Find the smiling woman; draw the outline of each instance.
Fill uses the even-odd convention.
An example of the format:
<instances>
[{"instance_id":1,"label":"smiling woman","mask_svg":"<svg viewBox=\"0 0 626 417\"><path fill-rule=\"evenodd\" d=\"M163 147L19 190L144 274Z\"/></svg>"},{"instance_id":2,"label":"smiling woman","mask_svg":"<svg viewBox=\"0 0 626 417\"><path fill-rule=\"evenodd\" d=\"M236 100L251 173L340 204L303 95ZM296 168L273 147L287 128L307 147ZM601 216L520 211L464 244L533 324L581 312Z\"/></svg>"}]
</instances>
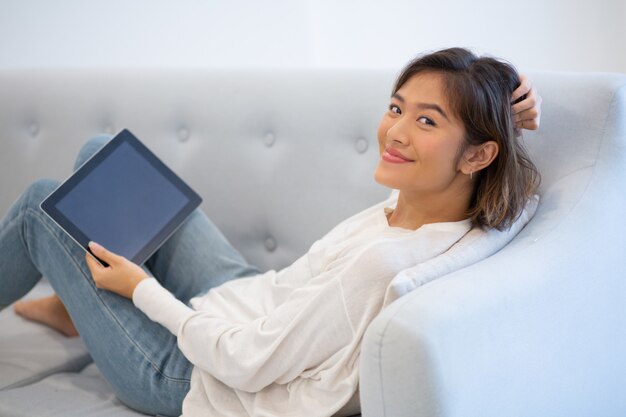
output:
<instances>
[{"instance_id":1,"label":"smiling woman","mask_svg":"<svg viewBox=\"0 0 626 417\"><path fill-rule=\"evenodd\" d=\"M79 333L99 369L121 402L144 413L174 416L349 416L359 413L359 358L366 329L383 308L386 291L397 274L444 254L475 226L504 228L514 219L539 178L515 136L514 120L531 129L538 126L539 98L511 67L496 60L479 58L459 48L422 56L407 67L393 89L389 110L383 115L378 132L381 156L375 175L377 181L401 192L344 220L310 247L308 252L281 270L260 271L248 263L200 209L195 210L183 225L141 266L92 243L92 250L110 266L104 268L95 262L37 207L60 183L55 180L37 180L18 198L0 224L0 306L9 305L31 289L44 274L57 292L54 297L16 304L16 311L25 317L47 324L71 336ZM90 140L79 154L78 167L109 140L105 135ZM527 98L511 107L511 101L526 94Z\"/></svg>"},{"instance_id":2,"label":"smiling woman","mask_svg":"<svg viewBox=\"0 0 626 417\"><path fill-rule=\"evenodd\" d=\"M378 135L381 158L375 177L379 183L400 190L398 205L388 218L390 224L414 229L423 224L441 221L458 221L469 217L476 226L504 230L519 216L526 202L538 186L540 179L538 172L515 133L515 125L510 103L515 89L520 85L520 78L512 66L495 58L477 57L466 49L452 48L420 57L410 62L401 73L394 86L389 108L379 124ZM525 125L522 117L519 121L519 127Z\"/></svg>"}]
</instances>

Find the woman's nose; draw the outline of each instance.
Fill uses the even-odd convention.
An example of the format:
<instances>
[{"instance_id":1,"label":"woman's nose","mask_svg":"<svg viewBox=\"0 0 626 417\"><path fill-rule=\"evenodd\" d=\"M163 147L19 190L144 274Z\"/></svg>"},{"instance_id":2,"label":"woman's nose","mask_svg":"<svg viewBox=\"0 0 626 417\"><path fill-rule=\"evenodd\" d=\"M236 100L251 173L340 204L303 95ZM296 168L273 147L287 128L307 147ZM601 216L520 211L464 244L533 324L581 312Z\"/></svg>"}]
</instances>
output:
<instances>
[{"instance_id":1,"label":"woman's nose","mask_svg":"<svg viewBox=\"0 0 626 417\"><path fill-rule=\"evenodd\" d=\"M395 120L393 124L388 128L387 133L387 140L403 144L409 144L408 135L408 127L406 124L406 118L400 118Z\"/></svg>"}]
</instances>

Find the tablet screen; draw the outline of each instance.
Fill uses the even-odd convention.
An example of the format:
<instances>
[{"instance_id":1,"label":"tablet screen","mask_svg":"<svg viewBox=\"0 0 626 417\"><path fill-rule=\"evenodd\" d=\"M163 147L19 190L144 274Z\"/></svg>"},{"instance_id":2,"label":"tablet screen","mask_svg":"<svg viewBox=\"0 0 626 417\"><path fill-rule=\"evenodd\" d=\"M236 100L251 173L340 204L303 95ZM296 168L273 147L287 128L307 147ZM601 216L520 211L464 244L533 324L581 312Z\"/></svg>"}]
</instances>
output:
<instances>
[{"instance_id":1,"label":"tablet screen","mask_svg":"<svg viewBox=\"0 0 626 417\"><path fill-rule=\"evenodd\" d=\"M78 243L86 250L89 240L95 241L111 251L121 255L139 264L144 262L201 202L201 198L128 131L125 130L108 143L80 168L42 203L41 208Z\"/></svg>"},{"instance_id":2,"label":"tablet screen","mask_svg":"<svg viewBox=\"0 0 626 417\"><path fill-rule=\"evenodd\" d=\"M122 143L85 178L56 204L56 208L88 236L98 237L98 243L117 253L138 253L188 202L187 197L183 194L133 148L127 143ZM120 172L126 172L123 177L115 174ZM120 241L120 236L126 237Z\"/></svg>"}]
</instances>

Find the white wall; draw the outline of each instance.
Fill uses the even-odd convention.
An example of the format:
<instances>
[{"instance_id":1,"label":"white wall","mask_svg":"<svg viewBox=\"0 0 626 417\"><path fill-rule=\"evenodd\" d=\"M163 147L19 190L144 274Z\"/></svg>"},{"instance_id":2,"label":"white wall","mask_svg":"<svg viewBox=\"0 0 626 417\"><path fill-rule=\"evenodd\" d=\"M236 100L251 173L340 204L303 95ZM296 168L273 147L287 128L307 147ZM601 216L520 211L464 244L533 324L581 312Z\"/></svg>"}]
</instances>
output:
<instances>
[{"instance_id":1,"label":"white wall","mask_svg":"<svg viewBox=\"0 0 626 417\"><path fill-rule=\"evenodd\" d=\"M615 55L621 57L621 61L618 68L622 72L626 72L626 0L621 0L621 13L619 10L616 12L617 18L620 22L619 25L621 28L621 33L619 33L619 39L617 39L615 43L616 47Z\"/></svg>"},{"instance_id":2,"label":"white wall","mask_svg":"<svg viewBox=\"0 0 626 417\"><path fill-rule=\"evenodd\" d=\"M257 1L163 0L0 0L0 68L61 67L329 67L399 68L417 52L448 46L468 46L476 51L506 58L522 69L626 72L626 0L529 0L516 2L497 0L399 0L393 1L355 0L261 0Z\"/></svg>"}]
</instances>

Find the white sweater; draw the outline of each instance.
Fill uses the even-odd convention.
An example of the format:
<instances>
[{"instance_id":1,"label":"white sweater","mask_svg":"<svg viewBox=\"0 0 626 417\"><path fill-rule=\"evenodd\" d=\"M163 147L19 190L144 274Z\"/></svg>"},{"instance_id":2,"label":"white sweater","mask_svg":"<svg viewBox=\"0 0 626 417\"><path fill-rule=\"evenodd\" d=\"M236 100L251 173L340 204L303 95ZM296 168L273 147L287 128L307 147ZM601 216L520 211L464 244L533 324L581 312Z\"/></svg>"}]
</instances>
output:
<instances>
[{"instance_id":1,"label":"white sweater","mask_svg":"<svg viewBox=\"0 0 626 417\"><path fill-rule=\"evenodd\" d=\"M257 417L348 416L359 412L358 391L358 362L362 337L367 327L380 311L388 284L400 271L443 253L470 230L470 221L426 224L415 231L389 226L385 212L397 204L397 195L344 221L315 243L305 255L279 272L272 270L257 276L231 280L190 301L192 308L179 301L153 278L142 281L133 293L133 303L151 319L163 325L177 336L180 349L194 366L191 377L191 388L183 403L183 417L253 416Z\"/></svg>"}]
</instances>

